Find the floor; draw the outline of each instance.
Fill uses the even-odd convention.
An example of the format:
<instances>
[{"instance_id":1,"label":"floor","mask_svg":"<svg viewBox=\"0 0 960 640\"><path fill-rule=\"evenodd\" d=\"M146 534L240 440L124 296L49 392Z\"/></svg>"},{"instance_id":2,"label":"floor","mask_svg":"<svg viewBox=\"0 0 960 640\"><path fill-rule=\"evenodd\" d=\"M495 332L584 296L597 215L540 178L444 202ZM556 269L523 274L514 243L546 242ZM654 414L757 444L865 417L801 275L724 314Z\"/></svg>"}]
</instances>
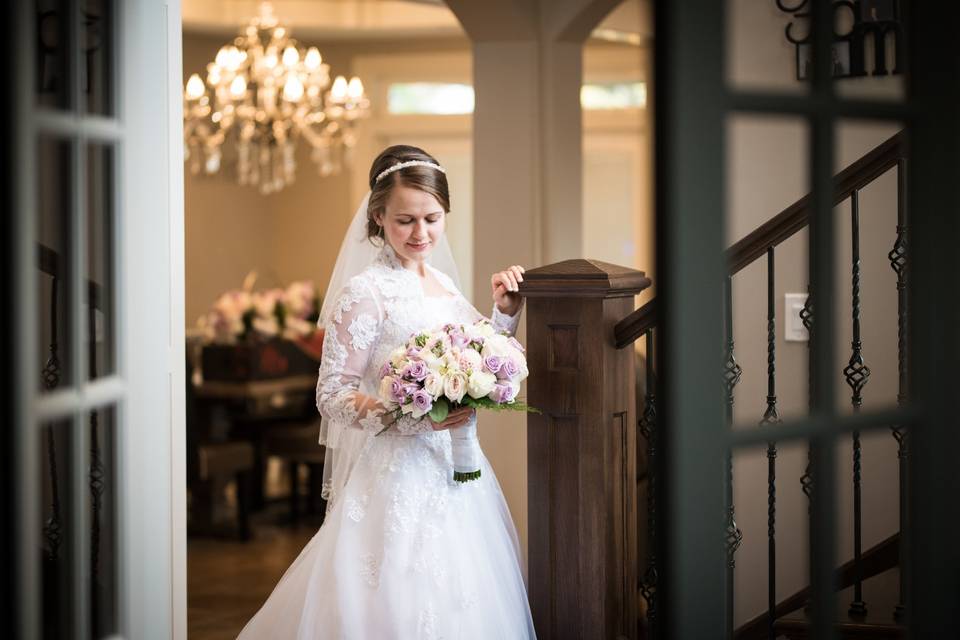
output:
<instances>
[{"instance_id":1,"label":"floor","mask_svg":"<svg viewBox=\"0 0 960 640\"><path fill-rule=\"evenodd\" d=\"M247 543L206 538L192 538L188 542L188 640L234 640L247 621L253 616L269 595L285 570L316 532L318 525L302 524L295 528L272 525L255 526L253 540Z\"/></svg>"}]
</instances>

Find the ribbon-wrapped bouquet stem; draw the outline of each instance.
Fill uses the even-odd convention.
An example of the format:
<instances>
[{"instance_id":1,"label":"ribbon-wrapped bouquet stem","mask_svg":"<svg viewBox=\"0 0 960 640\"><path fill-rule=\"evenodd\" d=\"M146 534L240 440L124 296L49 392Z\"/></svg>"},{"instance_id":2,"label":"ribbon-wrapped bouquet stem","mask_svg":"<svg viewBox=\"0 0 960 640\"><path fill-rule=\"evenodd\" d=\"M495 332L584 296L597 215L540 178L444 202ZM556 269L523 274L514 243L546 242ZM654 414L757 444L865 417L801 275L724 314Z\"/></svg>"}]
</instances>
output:
<instances>
[{"instance_id":1,"label":"ribbon-wrapped bouquet stem","mask_svg":"<svg viewBox=\"0 0 960 640\"><path fill-rule=\"evenodd\" d=\"M488 320L483 319L471 325L449 324L434 332L416 334L403 346L396 349L380 371L381 380L379 394L382 403L398 417L408 414L415 418L426 416L438 423L446 419L450 411L464 406L479 409L537 411L516 399L521 382L529 375L523 347L516 339L496 330ZM480 453L475 420L464 425L450 429L455 481L464 482L480 478Z\"/></svg>"}]
</instances>

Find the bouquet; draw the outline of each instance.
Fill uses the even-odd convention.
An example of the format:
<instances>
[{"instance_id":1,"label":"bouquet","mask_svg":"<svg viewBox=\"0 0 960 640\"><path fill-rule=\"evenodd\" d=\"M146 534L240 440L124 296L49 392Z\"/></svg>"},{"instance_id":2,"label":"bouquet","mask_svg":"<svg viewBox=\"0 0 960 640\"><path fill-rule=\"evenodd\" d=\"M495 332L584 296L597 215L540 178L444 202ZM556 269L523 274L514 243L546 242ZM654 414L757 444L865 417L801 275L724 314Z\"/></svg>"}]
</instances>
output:
<instances>
[{"instance_id":1,"label":"bouquet","mask_svg":"<svg viewBox=\"0 0 960 640\"><path fill-rule=\"evenodd\" d=\"M280 337L292 340L307 338L315 332L319 306L319 298L312 282L306 281L293 282L286 289L276 288L263 291L251 291L256 274L250 274L242 289L229 291L220 295L210 310L198 320L198 326L207 342L232 344L240 340Z\"/></svg>"},{"instance_id":2,"label":"bouquet","mask_svg":"<svg viewBox=\"0 0 960 640\"><path fill-rule=\"evenodd\" d=\"M442 422L451 410L464 406L479 409L537 411L516 399L520 384L529 375L523 349L516 339L496 330L488 320L484 319L470 325L447 324L436 332L416 334L403 346L396 349L380 370L379 396L382 402L398 419L404 415L420 418L427 415L435 422ZM450 429L455 481L466 482L480 477L480 457L475 420L468 424Z\"/></svg>"}]
</instances>

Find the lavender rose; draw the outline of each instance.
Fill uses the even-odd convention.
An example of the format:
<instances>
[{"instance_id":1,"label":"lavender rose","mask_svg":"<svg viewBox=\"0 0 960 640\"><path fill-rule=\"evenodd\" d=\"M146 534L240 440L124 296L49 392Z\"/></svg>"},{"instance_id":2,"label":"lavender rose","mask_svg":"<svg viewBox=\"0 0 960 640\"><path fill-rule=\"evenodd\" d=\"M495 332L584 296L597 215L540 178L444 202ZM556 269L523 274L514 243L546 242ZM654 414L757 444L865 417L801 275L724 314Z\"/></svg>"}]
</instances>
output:
<instances>
[{"instance_id":1,"label":"lavender rose","mask_svg":"<svg viewBox=\"0 0 960 640\"><path fill-rule=\"evenodd\" d=\"M405 386L401 380L394 378L390 384L390 399L397 404L402 404L406 399Z\"/></svg>"},{"instance_id":2,"label":"lavender rose","mask_svg":"<svg viewBox=\"0 0 960 640\"><path fill-rule=\"evenodd\" d=\"M504 358L502 365L497 373L497 377L501 379L511 379L516 377L520 372L519 366L512 358Z\"/></svg>"},{"instance_id":3,"label":"lavender rose","mask_svg":"<svg viewBox=\"0 0 960 640\"><path fill-rule=\"evenodd\" d=\"M412 396L414 408L413 416L418 417L430 412L433 403L430 394L423 389L419 389Z\"/></svg>"},{"instance_id":4,"label":"lavender rose","mask_svg":"<svg viewBox=\"0 0 960 640\"><path fill-rule=\"evenodd\" d=\"M492 373L497 374L500 370L504 362L504 358L500 356L493 355L491 356L487 356L483 361L484 366Z\"/></svg>"},{"instance_id":5,"label":"lavender rose","mask_svg":"<svg viewBox=\"0 0 960 640\"><path fill-rule=\"evenodd\" d=\"M420 360L412 362L405 367L403 371L403 376L405 377L419 382L424 380L429 370L426 364Z\"/></svg>"},{"instance_id":6,"label":"lavender rose","mask_svg":"<svg viewBox=\"0 0 960 640\"><path fill-rule=\"evenodd\" d=\"M489 397L496 402L502 404L510 402L515 398L517 390L512 385L506 384L496 384L490 394Z\"/></svg>"},{"instance_id":7,"label":"lavender rose","mask_svg":"<svg viewBox=\"0 0 960 640\"><path fill-rule=\"evenodd\" d=\"M403 383L405 399L411 398L417 391L421 389L420 385L415 383Z\"/></svg>"}]
</instances>

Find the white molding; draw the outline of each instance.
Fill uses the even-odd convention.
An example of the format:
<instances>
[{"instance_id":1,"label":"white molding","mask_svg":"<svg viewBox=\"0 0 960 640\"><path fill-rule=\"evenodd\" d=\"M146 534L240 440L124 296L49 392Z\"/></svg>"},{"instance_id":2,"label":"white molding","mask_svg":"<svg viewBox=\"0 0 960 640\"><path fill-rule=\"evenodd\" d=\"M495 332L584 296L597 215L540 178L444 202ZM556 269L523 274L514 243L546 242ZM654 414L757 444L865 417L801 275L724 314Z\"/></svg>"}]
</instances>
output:
<instances>
[{"instance_id":1,"label":"white molding","mask_svg":"<svg viewBox=\"0 0 960 640\"><path fill-rule=\"evenodd\" d=\"M180 0L168 0L166 17L167 23L167 86L166 117L168 130L166 152L169 187L169 258L170 262L169 283L169 347L168 351L170 404L170 447L171 579L171 639L176 640L187 640L187 538L186 472L185 375L185 251L183 121L181 91L182 46L181 13Z\"/></svg>"}]
</instances>

